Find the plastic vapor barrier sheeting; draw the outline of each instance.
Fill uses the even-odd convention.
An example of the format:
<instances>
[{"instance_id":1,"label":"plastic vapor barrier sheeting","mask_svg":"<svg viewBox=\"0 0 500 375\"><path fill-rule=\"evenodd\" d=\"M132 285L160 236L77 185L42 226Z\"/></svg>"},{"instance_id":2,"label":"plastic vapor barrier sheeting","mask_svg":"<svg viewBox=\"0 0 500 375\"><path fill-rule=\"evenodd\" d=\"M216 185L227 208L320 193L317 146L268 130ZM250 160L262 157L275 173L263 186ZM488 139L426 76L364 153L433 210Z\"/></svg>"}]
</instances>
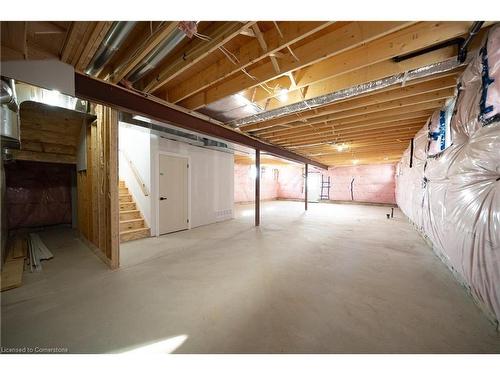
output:
<instances>
[{"instance_id":1,"label":"plastic vapor barrier sheeting","mask_svg":"<svg viewBox=\"0 0 500 375\"><path fill-rule=\"evenodd\" d=\"M401 209L432 243L435 251L469 290L474 298L487 314L498 323L500 319L500 26L494 26L458 82L456 103L451 103L436 112L416 135L413 141L413 154L411 144L396 167L396 201ZM449 106L455 106L452 112Z\"/></svg>"}]
</instances>

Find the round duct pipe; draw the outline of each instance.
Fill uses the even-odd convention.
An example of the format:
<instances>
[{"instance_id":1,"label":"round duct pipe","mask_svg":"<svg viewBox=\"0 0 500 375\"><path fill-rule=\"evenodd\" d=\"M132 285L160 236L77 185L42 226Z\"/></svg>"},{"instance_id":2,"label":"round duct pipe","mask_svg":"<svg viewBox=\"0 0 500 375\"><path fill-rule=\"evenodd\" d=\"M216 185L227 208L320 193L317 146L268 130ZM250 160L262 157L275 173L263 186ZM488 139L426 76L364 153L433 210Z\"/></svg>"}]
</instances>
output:
<instances>
[{"instance_id":1,"label":"round duct pipe","mask_svg":"<svg viewBox=\"0 0 500 375\"><path fill-rule=\"evenodd\" d=\"M120 21L114 23L108 32L104 40L94 56L85 72L87 74L94 76L98 75L104 66L118 50L137 23L136 21Z\"/></svg>"}]
</instances>

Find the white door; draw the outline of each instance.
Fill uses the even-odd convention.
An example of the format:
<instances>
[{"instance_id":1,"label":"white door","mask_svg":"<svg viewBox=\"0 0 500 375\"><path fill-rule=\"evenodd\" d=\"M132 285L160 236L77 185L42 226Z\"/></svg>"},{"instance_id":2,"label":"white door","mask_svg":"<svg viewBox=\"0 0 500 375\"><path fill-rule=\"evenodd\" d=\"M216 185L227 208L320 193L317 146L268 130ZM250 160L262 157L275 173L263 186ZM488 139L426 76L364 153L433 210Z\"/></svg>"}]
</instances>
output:
<instances>
[{"instance_id":1,"label":"white door","mask_svg":"<svg viewBox=\"0 0 500 375\"><path fill-rule=\"evenodd\" d=\"M188 162L187 158L164 155L160 154L159 157L159 235L163 234L188 229Z\"/></svg>"},{"instance_id":2,"label":"white door","mask_svg":"<svg viewBox=\"0 0 500 375\"><path fill-rule=\"evenodd\" d=\"M320 173L309 173L308 176L308 201L311 202L318 202L320 198L320 193L321 177Z\"/></svg>"}]
</instances>

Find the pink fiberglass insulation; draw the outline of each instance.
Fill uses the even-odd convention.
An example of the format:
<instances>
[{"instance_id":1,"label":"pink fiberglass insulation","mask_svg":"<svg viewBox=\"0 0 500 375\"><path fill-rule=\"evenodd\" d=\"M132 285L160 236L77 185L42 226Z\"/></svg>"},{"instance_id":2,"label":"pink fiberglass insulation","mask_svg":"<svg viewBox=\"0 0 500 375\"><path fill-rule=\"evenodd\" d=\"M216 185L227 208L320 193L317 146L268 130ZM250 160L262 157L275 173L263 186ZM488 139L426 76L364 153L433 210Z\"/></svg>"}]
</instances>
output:
<instances>
[{"instance_id":1,"label":"pink fiberglass insulation","mask_svg":"<svg viewBox=\"0 0 500 375\"><path fill-rule=\"evenodd\" d=\"M255 178L253 173L252 175L252 165L240 164L234 163L234 200L236 203L243 202L253 202L255 197ZM273 168L269 166L262 166L263 170L261 177L260 192L261 196L261 200L270 200L278 198L278 182L275 177Z\"/></svg>"},{"instance_id":2,"label":"pink fiberglass insulation","mask_svg":"<svg viewBox=\"0 0 500 375\"><path fill-rule=\"evenodd\" d=\"M261 190L261 200L271 200L280 198L289 199L304 199L304 187L303 170L300 166L276 165L262 165L261 182L260 188ZM255 195L255 178L250 165L234 163L234 200L236 203L245 202L253 202Z\"/></svg>"},{"instance_id":3,"label":"pink fiberglass insulation","mask_svg":"<svg viewBox=\"0 0 500 375\"><path fill-rule=\"evenodd\" d=\"M288 166L280 166L279 171L279 184L278 197L284 199L304 199L304 172L303 168L299 166L290 165Z\"/></svg>"},{"instance_id":4,"label":"pink fiberglass insulation","mask_svg":"<svg viewBox=\"0 0 500 375\"><path fill-rule=\"evenodd\" d=\"M453 272L487 314L498 323L500 315L500 105L498 86L500 63L499 45L500 40L500 26L494 26L458 82L458 95L450 125L451 145L443 151L434 156L428 154L428 129L426 124L416 135L413 156L409 147L398 164L396 178L396 199L399 206L420 231L430 240L435 251Z\"/></svg>"},{"instance_id":5,"label":"pink fiberglass insulation","mask_svg":"<svg viewBox=\"0 0 500 375\"><path fill-rule=\"evenodd\" d=\"M331 184L330 193L330 200L354 201L361 202L395 204L395 184L394 180L395 166L392 164L382 164L380 165L366 165L337 167L329 168L328 172L323 174L325 180L329 175Z\"/></svg>"}]
</instances>

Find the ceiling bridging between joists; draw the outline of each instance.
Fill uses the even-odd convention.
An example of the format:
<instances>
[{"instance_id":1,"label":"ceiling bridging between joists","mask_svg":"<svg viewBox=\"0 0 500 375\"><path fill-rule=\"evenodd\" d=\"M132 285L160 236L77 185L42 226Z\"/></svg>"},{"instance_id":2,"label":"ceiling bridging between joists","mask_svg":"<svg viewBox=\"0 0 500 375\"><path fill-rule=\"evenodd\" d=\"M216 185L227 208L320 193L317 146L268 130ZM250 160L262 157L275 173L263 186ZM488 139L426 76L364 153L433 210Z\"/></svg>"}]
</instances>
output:
<instances>
[{"instance_id":1,"label":"ceiling bridging between joists","mask_svg":"<svg viewBox=\"0 0 500 375\"><path fill-rule=\"evenodd\" d=\"M473 21L441 22L355 21L351 22L311 21L201 21L196 23L196 33L191 37L184 37L159 61L135 82L127 81L135 71L148 62L148 57L187 24L182 21L137 22L99 72L96 77L137 91L141 104L151 109L155 106L142 101L146 92L152 102L172 108L183 108L179 112L206 124L201 127L253 144L288 152L290 157L330 165L336 163L392 161L402 154L406 141L420 129L431 114L453 96L456 79L463 69L455 61L458 49L448 41L467 36ZM87 70L116 24L110 21L62 22L1 22L1 60L57 58L74 66L78 73ZM258 111L228 110L240 130L227 133L229 129L217 121L207 121L193 112L230 97L236 98L225 102L238 104L243 99ZM471 51L478 48L492 22L486 22L468 47ZM349 149L339 154L331 144L348 143ZM101 99L109 99L110 87L100 86L105 92L94 94ZM416 53L414 57L396 63L393 57ZM421 54L417 52L444 43L449 45ZM425 66L447 67L425 73ZM258 115L249 119L239 118L253 113ZM163 116L167 111L156 108ZM288 106L296 110L286 112Z\"/></svg>"}]
</instances>

